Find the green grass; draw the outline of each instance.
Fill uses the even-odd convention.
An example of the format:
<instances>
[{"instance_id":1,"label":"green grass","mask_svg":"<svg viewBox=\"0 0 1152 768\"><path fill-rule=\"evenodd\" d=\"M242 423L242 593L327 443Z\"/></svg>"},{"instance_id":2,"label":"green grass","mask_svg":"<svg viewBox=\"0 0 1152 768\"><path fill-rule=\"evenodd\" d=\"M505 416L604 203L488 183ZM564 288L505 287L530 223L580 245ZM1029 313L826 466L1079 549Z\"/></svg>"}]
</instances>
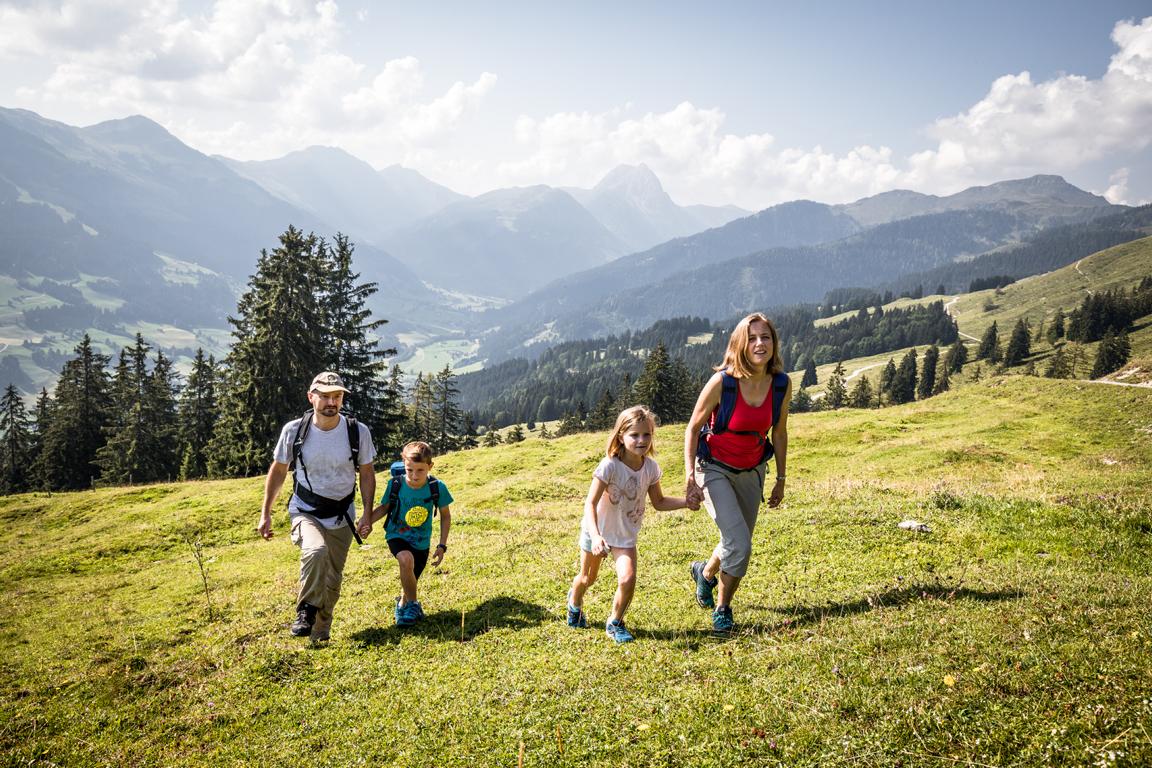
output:
<instances>
[{"instance_id":1,"label":"green grass","mask_svg":"<svg viewBox=\"0 0 1152 768\"><path fill-rule=\"evenodd\" d=\"M6 765L518 765L694 766L749 765L1147 765L1152 759L1152 623L1148 612L1152 539L1152 390L1000 376L906 407L793 416L786 504L761 514L752 569L734 603L740 631L727 641L713 638L690 593L686 567L715 544L715 529L703 512L649 513L640 541L640 583L629 621L638 642L618 648L597 629L573 631L563 623L564 595L574 571L581 502L605 438L599 433L444 455L435 467L457 499L449 558L420 582L429 621L411 632L394 628L390 604L398 589L394 565L378 538L351 555L331 644L317 648L288 636L297 564L282 511L271 543L255 539L260 479L149 486L0 499L0 583L9 599L0 617L0 750ZM658 431L665 492L681 491L680 427ZM607 568L585 604L592 621L603 621L613 589ZM212 619L191 544L198 539L206 559ZM933 532L917 535L896 527L905 518L925 521Z\"/></svg>"}]
</instances>

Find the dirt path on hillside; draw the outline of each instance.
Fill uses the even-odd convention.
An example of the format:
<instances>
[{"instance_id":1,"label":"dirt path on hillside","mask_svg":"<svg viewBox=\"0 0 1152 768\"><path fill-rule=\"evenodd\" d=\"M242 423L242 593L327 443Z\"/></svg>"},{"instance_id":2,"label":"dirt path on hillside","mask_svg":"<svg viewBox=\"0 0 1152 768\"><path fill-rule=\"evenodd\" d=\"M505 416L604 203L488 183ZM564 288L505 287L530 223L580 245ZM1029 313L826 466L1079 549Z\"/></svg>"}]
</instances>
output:
<instances>
[{"instance_id":1,"label":"dirt path on hillside","mask_svg":"<svg viewBox=\"0 0 1152 768\"><path fill-rule=\"evenodd\" d=\"M944 305L943 310L950 316L952 316L950 309L959 299L959 295L952 298L949 302ZM958 334L962 337L977 342L981 340L973 336L958 330Z\"/></svg>"}]
</instances>

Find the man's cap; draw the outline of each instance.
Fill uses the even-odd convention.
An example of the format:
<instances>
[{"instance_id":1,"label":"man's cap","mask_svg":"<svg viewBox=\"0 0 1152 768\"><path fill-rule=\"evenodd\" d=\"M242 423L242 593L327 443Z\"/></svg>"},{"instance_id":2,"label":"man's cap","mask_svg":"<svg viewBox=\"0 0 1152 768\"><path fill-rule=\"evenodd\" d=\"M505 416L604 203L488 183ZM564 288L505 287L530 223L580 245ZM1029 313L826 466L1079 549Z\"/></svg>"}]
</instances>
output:
<instances>
[{"instance_id":1,"label":"man's cap","mask_svg":"<svg viewBox=\"0 0 1152 768\"><path fill-rule=\"evenodd\" d=\"M327 394L339 391L350 392L344 385L343 381L340 375L334 372L327 371L316 375L312 381L309 391L313 391L321 393Z\"/></svg>"}]
</instances>

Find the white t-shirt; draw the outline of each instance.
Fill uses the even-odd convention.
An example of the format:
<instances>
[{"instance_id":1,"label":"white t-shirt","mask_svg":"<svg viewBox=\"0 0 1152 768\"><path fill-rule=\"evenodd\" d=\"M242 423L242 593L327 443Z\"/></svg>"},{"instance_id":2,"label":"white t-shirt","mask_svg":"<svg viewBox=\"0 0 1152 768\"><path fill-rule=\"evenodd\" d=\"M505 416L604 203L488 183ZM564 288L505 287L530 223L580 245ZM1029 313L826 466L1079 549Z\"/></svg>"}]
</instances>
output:
<instances>
[{"instance_id":1,"label":"white t-shirt","mask_svg":"<svg viewBox=\"0 0 1152 768\"><path fill-rule=\"evenodd\" d=\"M601 533L609 547L635 547L638 533L642 523L649 488L661 479L662 471L653 459L646 456L640 470L632 470L617 457L604 457L594 472L594 477L601 480L607 486L597 505L597 516ZM590 536L592 531L584 531Z\"/></svg>"},{"instance_id":2,"label":"white t-shirt","mask_svg":"<svg viewBox=\"0 0 1152 768\"><path fill-rule=\"evenodd\" d=\"M296 469L298 482L319 495L331 499L342 499L354 490L358 473L350 461L351 453L346 418L341 414L338 426L326 431L313 424L309 426L306 438L301 448L301 460ZM284 426L274 450L274 461L290 464L292 460L292 446L302 419L295 419ZM358 422L360 436L358 460L361 465L372 463L376 454L369 430L365 424ZM311 506L303 502L293 493L289 503L290 517L314 510ZM329 529L340 528L344 523L341 517L321 518L320 523ZM349 518L356 520L356 499L349 506Z\"/></svg>"}]
</instances>

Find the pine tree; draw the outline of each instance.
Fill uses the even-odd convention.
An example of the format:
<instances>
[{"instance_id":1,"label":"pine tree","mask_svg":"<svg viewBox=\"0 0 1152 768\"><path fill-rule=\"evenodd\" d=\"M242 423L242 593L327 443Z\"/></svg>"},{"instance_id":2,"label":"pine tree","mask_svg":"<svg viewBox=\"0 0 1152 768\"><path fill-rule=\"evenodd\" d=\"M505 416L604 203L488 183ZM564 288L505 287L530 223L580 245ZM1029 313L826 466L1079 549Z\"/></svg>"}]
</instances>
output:
<instances>
[{"instance_id":1,"label":"pine tree","mask_svg":"<svg viewBox=\"0 0 1152 768\"><path fill-rule=\"evenodd\" d=\"M430 441L430 435L435 434L436 417L435 412L435 399L432 383L433 378L432 374L418 374L411 390L411 401L405 443L414 440Z\"/></svg>"},{"instance_id":2,"label":"pine tree","mask_svg":"<svg viewBox=\"0 0 1152 768\"><path fill-rule=\"evenodd\" d=\"M1064 379L1071 378L1072 374L1070 362L1064 352L1063 346L1058 346L1049 360L1048 365L1043 375L1049 378Z\"/></svg>"},{"instance_id":3,"label":"pine tree","mask_svg":"<svg viewBox=\"0 0 1152 768\"><path fill-rule=\"evenodd\" d=\"M525 437L522 428L519 424L515 424L509 429L505 438L506 442L510 444L521 442L525 440Z\"/></svg>"},{"instance_id":4,"label":"pine tree","mask_svg":"<svg viewBox=\"0 0 1152 768\"><path fill-rule=\"evenodd\" d=\"M112 378L110 393L112 406L110 423L106 428L106 442L97 452L97 463L101 468L101 479L112 484L121 484L146 481L139 473L142 457L147 449L144 443L143 401L145 384L147 376L147 353L151 348L137 332L135 346L121 350Z\"/></svg>"},{"instance_id":5,"label":"pine tree","mask_svg":"<svg viewBox=\"0 0 1152 768\"><path fill-rule=\"evenodd\" d=\"M218 411L218 404L216 394L217 370L214 358L209 355L206 359L203 348L198 348L185 386L181 394L177 412L177 441L180 451L179 479L184 480L201 478L207 475L208 464L207 447L213 433Z\"/></svg>"},{"instance_id":6,"label":"pine tree","mask_svg":"<svg viewBox=\"0 0 1152 768\"><path fill-rule=\"evenodd\" d=\"M613 428L618 412L616 408L616 401L611 389L606 389L589 414L588 423L589 429L595 431L607 430Z\"/></svg>"},{"instance_id":7,"label":"pine tree","mask_svg":"<svg viewBox=\"0 0 1152 768\"><path fill-rule=\"evenodd\" d=\"M951 373L946 365L942 370L942 371L933 388L931 394L934 396L946 391L950 390L950 379Z\"/></svg>"},{"instance_id":8,"label":"pine tree","mask_svg":"<svg viewBox=\"0 0 1152 768\"><path fill-rule=\"evenodd\" d=\"M51 419L43 436L42 447L34 473L43 480L47 489L78 489L90 487L96 475L95 455L105 442L105 429L110 423L111 404L107 369L108 357L95 351L86 333L75 349L76 357L66 362L57 384Z\"/></svg>"},{"instance_id":9,"label":"pine tree","mask_svg":"<svg viewBox=\"0 0 1152 768\"><path fill-rule=\"evenodd\" d=\"M218 476L240 476L256 474L265 468L269 453L283 424L307 411L306 388L314 375L330 366L330 351L325 348L325 310L321 299L330 269L320 253L318 239L291 227L279 237L280 246L270 252L262 250L256 270L238 303L236 316L229 316L234 342L226 360L221 396L229 406L221 411L209 449L209 473Z\"/></svg>"},{"instance_id":10,"label":"pine tree","mask_svg":"<svg viewBox=\"0 0 1152 768\"><path fill-rule=\"evenodd\" d=\"M29 487L33 489L46 489L50 487L44 463L39 459L43 453L44 437L50 426L54 410L54 404L46 388L42 388L35 405L33 418L34 426L30 448Z\"/></svg>"},{"instance_id":11,"label":"pine tree","mask_svg":"<svg viewBox=\"0 0 1152 768\"><path fill-rule=\"evenodd\" d=\"M405 404L406 394L403 372L399 365L392 365L386 383L381 393L381 399L378 412L383 424L379 433L373 430L372 434L377 453L377 463L381 465L389 463L393 457L398 457L404 444L408 421Z\"/></svg>"},{"instance_id":12,"label":"pine tree","mask_svg":"<svg viewBox=\"0 0 1152 768\"><path fill-rule=\"evenodd\" d=\"M33 437L31 420L19 389L13 384L8 384L0 402L0 464L0 494L10 494L28 490L32 479L27 472L31 462Z\"/></svg>"},{"instance_id":13,"label":"pine tree","mask_svg":"<svg viewBox=\"0 0 1152 768\"><path fill-rule=\"evenodd\" d=\"M1058 308L1052 321L1046 333L1046 338L1049 344L1054 346L1058 340L1064 336L1065 332L1065 315L1062 308Z\"/></svg>"},{"instance_id":14,"label":"pine tree","mask_svg":"<svg viewBox=\"0 0 1152 768\"><path fill-rule=\"evenodd\" d=\"M552 435L548 429L546 423L541 423L540 427L539 436L542 439L551 439Z\"/></svg>"},{"instance_id":15,"label":"pine tree","mask_svg":"<svg viewBox=\"0 0 1152 768\"><path fill-rule=\"evenodd\" d=\"M494 447L499 445L503 442L498 431L491 427L484 436L481 442L481 446L488 448Z\"/></svg>"},{"instance_id":16,"label":"pine tree","mask_svg":"<svg viewBox=\"0 0 1152 768\"><path fill-rule=\"evenodd\" d=\"M381 319L372 319L372 312L366 307L367 299L379 290L376 282L359 282L360 274L352 270L353 245L344 234L334 235L332 248L321 240L317 244L318 252L327 264L328 275L321 292L321 300L325 318L326 338L324 345L328 349L329 361L325 367L340 373L350 391L344 398L344 410L354 415L369 427L374 437L388 430L389 425L384 406L385 378L388 368L384 358L396 350L381 350L374 334L388 321Z\"/></svg>"},{"instance_id":17,"label":"pine tree","mask_svg":"<svg viewBox=\"0 0 1152 768\"><path fill-rule=\"evenodd\" d=\"M844 405L847 397L845 381L845 372L842 362L837 363L826 385L825 400L826 406L831 409L838 409Z\"/></svg>"},{"instance_id":18,"label":"pine tree","mask_svg":"<svg viewBox=\"0 0 1152 768\"><path fill-rule=\"evenodd\" d=\"M580 433L584 431L584 425L578 414L574 412L569 412L564 414L560 424L557 429L556 435L557 437Z\"/></svg>"},{"instance_id":19,"label":"pine tree","mask_svg":"<svg viewBox=\"0 0 1152 768\"><path fill-rule=\"evenodd\" d=\"M459 389L455 382L455 375L448 364L434 377L429 376L429 382L431 395L432 437L430 441L436 454L442 454L455 449L458 443L457 436L461 430L463 414L458 403Z\"/></svg>"},{"instance_id":20,"label":"pine tree","mask_svg":"<svg viewBox=\"0 0 1152 768\"><path fill-rule=\"evenodd\" d=\"M1102 377L1119 369L1127 362L1130 356L1130 344L1126 331L1119 336L1114 335L1112 331L1108 329L1097 347L1097 352L1090 378L1095 379Z\"/></svg>"},{"instance_id":21,"label":"pine tree","mask_svg":"<svg viewBox=\"0 0 1152 768\"><path fill-rule=\"evenodd\" d=\"M818 382L816 366L813 358L809 358L805 368L801 383L801 387L815 386Z\"/></svg>"},{"instance_id":22,"label":"pine tree","mask_svg":"<svg viewBox=\"0 0 1152 768\"><path fill-rule=\"evenodd\" d=\"M917 354L915 349L910 349L902 359L892 383L890 396L893 403L900 404L914 401L916 392L917 378Z\"/></svg>"},{"instance_id":23,"label":"pine tree","mask_svg":"<svg viewBox=\"0 0 1152 768\"><path fill-rule=\"evenodd\" d=\"M959 373L967 362L968 354L967 348L959 337L957 338L949 348L946 360L946 368L949 373Z\"/></svg>"},{"instance_id":24,"label":"pine tree","mask_svg":"<svg viewBox=\"0 0 1152 768\"><path fill-rule=\"evenodd\" d=\"M794 391L789 407L789 413L800 413L809 412L814 409L814 404L811 396L803 386Z\"/></svg>"},{"instance_id":25,"label":"pine tree","mask_svg":"<svg viewBox=\"0 0 1152 768\"><path fill-rule=\"evenodd\" d=\"M932 395L935 389L937 368L939 360L939 349L937 345L933 344L926 350L916 391L918 399L926 399Z\"/></svg>"},{"instance_id":26,"label":"pine tree","mask_svg":"<svg viewBox=\"0 0 1152 768\"><path fill-rule=\"evenodd\" d=\"M877 393L878 402L883 397L887 397L890 402L892 401L892 387L896 377L897 371L893 358L889 358L885 366L881 372L880 381Z\"/></svg>"},{"instance_id":27,"label":"pine tree","mask_svg":"<svg viewBox=\"0 0 1152 768\"><path fill-rule=\"evenodd\" d=\"M999 362L999 355L997 323L994 320L982 337L975 356L976 360L981 360L986 359L993 363Z\"/></svg>"},{"instance_id":28,"label":"pine tree","mask_svg":"<svg viewBox=\"0 0 1152 768\"><path fill-rule=\"evenodd\" d=\"M1006 366L1014 366L1019 364L1030 355L1030 334L1025 319L1020 317L1014 327L1004 354L1004 362Z\"/></svg>"},{"instance_id":29,"label":"pine tree","mask_svg":"<svg viewBox=\"0 0 1152 768\"><path fill-rule=\"evenodd\" d=\"M474 416L469 413L464 415L464 425L463 432L458 441L458 448L462 450L470 450L475 448L479 445L479 441Z\"/></svg>"},{"instance_id":30,"label":"pine tree","mask_svg":"<svg viewBox=\"0 0 1152 768\"><path fill-rule=\"evenodd\" d=\"M639 402L645 404L655 413L662 423L671 423L678 420L684 420L683 387L682 371L675 368L662 341L649 354L643 371L635 383L634 390L636 398Z\"/></svg>"},{"instance_id":31,"label":"pine tree","mask_svg":"<svg viewBox=\"0 0 1152 768\"><path fill-rule=\"evenodd\" d=\"M870 382L866 375L860 375L849 396L848 403L852 408L869 408L873 406L874 393Z\"/></svg>"}]
</instances>

